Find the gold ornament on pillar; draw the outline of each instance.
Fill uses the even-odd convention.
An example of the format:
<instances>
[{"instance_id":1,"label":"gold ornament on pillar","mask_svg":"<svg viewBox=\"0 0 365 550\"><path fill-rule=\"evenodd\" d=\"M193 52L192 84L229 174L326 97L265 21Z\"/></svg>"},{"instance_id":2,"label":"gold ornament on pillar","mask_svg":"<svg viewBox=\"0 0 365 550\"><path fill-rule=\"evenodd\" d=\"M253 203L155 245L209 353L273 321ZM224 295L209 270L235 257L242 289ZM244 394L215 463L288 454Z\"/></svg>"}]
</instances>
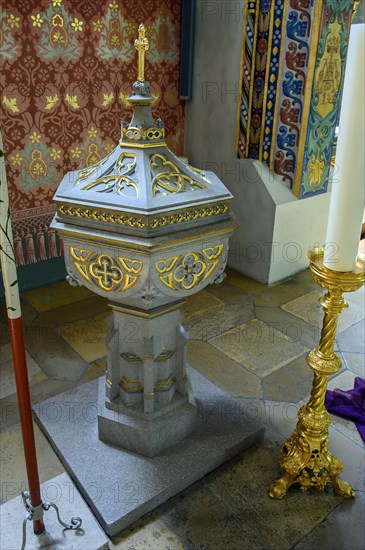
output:
<instances>
[{"instance_id":1,"label":"gold ornament on pillar","mask_svg":"<svg viewBox=\"0 0 365 550\"><path fill-rule=\"evenodd\" d=\"M361 288L365 280L365 272L364 265L358 261L353 271L345 272L336 271L326 268L323 264L323 249L316 248L308 252L313 279L322 287L326 289L327 293L319 299L325 312L319 345L307 355L307 363L314 373L311 395L308 403L299 410L297 427L284 445L281 452L280 465L283 475L271 485L269 491L269 497L279 499L285 495L292 484L298 483L303 491L312 487L323 490L328 483L332 483L335 491L347 499L356 495L350 485L338 477L343 468L343 463L328 451L328 430L330 423L330 416L325 407L325 399L328 377L339 371L341 367L341 362L339 358L334 352L334 347L339 313L349 306L342 296L344 292L352 292Z\"/></svg>"}]
</instances>

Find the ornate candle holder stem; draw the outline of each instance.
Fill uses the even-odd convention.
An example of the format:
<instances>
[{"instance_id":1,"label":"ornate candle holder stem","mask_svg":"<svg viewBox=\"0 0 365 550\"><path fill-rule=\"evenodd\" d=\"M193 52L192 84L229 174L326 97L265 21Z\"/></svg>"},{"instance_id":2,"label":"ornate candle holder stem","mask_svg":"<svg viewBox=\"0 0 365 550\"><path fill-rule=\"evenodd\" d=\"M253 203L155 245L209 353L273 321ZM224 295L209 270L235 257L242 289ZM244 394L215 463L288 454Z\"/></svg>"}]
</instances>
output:
<instances>
[{"instance_id":1,"label":"ornate candle holder stem","mask_svg":"<svg viewBox=\"0 0 365 550\"><path fill-rule=\"evenodd\" d=\"M339 313L348 306L342 295L345 292L351 292L361 288L365 279L365 273L364 266L358 262L353 272L337 272L326 268L323 264L323 251L317 248L308 252L312 274L314 279L319 285L327 290L327 294L321 297L320 301L325 312L319 345L307 355L307 362L314 374L311 395L308 403L299 410L297 427L284 445L281 452L280 464L283 475L270 486L269 493L270 498L280 499L285 495L292 484L298 483L303 491L315 486L318 490L323 490L327 483L332 483L335 491L347 499L356 495L349 484L339 479L339 475L343 468L343 463L328 451L328 430L330 423L330 416L325 407L325 396L327 387L328 377L336 373L341 367L341 362L339 358L334 352L334 346Z\"/></svg>"}]
</instances>

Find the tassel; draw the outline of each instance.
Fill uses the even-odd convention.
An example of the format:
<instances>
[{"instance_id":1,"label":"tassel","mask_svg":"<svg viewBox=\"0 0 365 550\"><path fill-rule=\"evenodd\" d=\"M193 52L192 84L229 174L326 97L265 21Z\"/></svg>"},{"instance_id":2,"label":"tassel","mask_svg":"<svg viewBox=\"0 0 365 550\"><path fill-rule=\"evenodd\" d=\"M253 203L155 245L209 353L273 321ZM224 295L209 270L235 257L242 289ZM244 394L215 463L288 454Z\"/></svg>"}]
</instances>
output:
<instances>
[{"instance_id":1,"label":"tassel","mask_svg":"<svg viewBox=\"0 0 365 550\"><path fill-rule=\"evenodd\" d=\"M63 241L60 237L59 239L59 243L60 255L63 256L64 256L64 246Z\"/></svg>"},{"instance_id":2,"label":"tassel","mask_svg":"<svg viewBox=\"0 0 365 550\"><path fill-rule=\"evenodd\" d=\"M17 266L21 266L26 264L24 257L22 238L17 234L16 234L13 240L14 244L15 259L16 259Z\"/></svg>"},{"instance_id":3,"label":"tassel","mask_svg":"<svg viewBox=\"0 0 365 550\"><path fill-rule=\"evenodd\" d=\"M47 234L48 240L49 256L50 258L54 258L58 257L57 246L55 231L53 229L49 229Z\"/></svg>"},{"instance_id":4,"label":"tassel","mask_svg":"<svg viewBox=\"0 0 365 550\"><path fill-rule=\"evenodd\" d=\"M36 234L37 244L39 259L42 260L47 260L47 254L45 244L44 231L40 228L39 228Z\"/></svg>"},{"instance_id":5,"label":"tassel","mask_svg":"<svg viewBox=\"0 0 365 550\"><path fill-rule=\"evenodd\" d=\"M36 263L37 261L36 252L35 250L33 237L29 231L28 229L28 233L25 236L26 246L26 250L28 263Z\"/></svg>"}]
</instances>

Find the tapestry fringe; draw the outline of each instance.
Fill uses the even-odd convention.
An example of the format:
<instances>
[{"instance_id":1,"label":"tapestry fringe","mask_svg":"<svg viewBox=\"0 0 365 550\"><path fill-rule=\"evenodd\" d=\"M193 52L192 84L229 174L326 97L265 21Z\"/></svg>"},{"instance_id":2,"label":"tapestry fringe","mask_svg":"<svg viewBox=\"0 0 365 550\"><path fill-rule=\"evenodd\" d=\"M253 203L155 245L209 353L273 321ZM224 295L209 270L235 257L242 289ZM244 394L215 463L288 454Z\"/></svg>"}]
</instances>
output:
<instances>
[{"instance_id":1,"label":"tapestry fringe","mask_svg":"<svg viewBox=\"0 0 365 550\"><path fill-rule=\"evenodd\" d=\"M36 235L37 249L38 247L38 256L40 261L45 260L48 258L46 249L45 244L45 236L42 230L39 230Z\"/></svg>"},{"instance_id":2,"label":"tapestry fringe","mask_svg":"<svg viewBox=\"0 0 365 550\"><path fill-rule=\"evenodd\" d=\"M55 231L53 229L49 229L48 232L48 241L49 257L52 258L58 257L57 244Z\"/></svg>"},{"instance_id":3,"label":"tapestry fringe","mask_svg":"<svg viewBox=\"0 0 365 550\"><path fill-rule=\"evenodd\" d=\"M60 240L53 229L46 230L40 229L36 232L32 233L29 231L23 236L16 234L14 237L14 249L16 262L17 266L21 266L59 257L63 255L63 247Z\"/></svg>"},{"instance_id":4,"label":"tapestry fringe","mask_svg":"<svg viewBox=\"0 0 365 550\"><path fill-rule=\"evenodd\" d=\"M22 266L59 257L63 255L63 247L58 236L55 231L50 225L54 216L54 211L49 212L49 207L42 207L36 211L36 215L31 215L35 211L29 212L30 216L26 217L22 214L14 213L13 220L14 250L17 266Z\"/></svg>"},{"instance_id":5,"label":"tapestry fringe","mask_svg":"<svg viewBox=\"0 0 365 550\"><path fill-rule=\"evenodd\" d=\"M21 237L17 236L15 237L14 238L14 245L15 257L17 265L20 266L25 265L26 263L24 258L23 245Z\"/></svg>"}]
</instances>

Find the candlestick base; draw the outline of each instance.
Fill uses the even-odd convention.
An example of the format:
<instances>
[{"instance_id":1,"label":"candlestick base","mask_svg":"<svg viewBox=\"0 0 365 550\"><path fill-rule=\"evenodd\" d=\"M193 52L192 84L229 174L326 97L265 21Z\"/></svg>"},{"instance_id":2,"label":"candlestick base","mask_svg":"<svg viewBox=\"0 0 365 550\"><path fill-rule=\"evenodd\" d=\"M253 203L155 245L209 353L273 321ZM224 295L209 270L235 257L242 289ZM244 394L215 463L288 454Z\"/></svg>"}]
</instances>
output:
<instances>
[{"instance_id":1,"label":"candlestick base","mask_svg":"<svg viewBox=\"0 0 365 550\"><path fill-rule=\"evenodd\" d=\"M365 280L365 273L364 264L357 262L354 272L337 272L326 268L323 264L323 249L316 248L309 251L310 266L314 280L329 292L319 299L325 313L319 346L310 352L307 357L307 362L314 374L311 396L307 404L298 411L298 422L295 430L282 448L280 459L281 477L272 484L269 489L269 497L276 499L283 498L292 484L298 483L302 491L314 487L319 490L323 490L328 483L332 484L335 492L346 498L354 497L355 493L349 484L338 478L344 466L342 462L328 451L328 430L330 423L330 416L324 405L328 380L328 376L335 374L341 367L341 362L338 356L333 351L337 327L338 317L341 311L348 306L342 295L345 292L351 292L361 288Z\"/></svg>"},{"instance_id":2,"label":"candlestick base","mask_svg":"<svg viewBox=\"0 0 365 550\"><path fill-rule=\"evenodd\" d=\"M43 512L48 510L52 507L56 512L58 522L64 529L71 530L78 530L82 524L81 518L72 516L70 524L63 522L60 515L58 506L52 502L41 501L41 504L35 507L30 503L30 495L28 491L24 491L20 494L27 513L23 521L22 528L22 543L21 550L24 550L26 545L26 529L27 521L36 521L43 520ZM37 535L41 535L46 531L42 521L42 528L39 532L33 531Z\"/></svg>"}]
</instances>

